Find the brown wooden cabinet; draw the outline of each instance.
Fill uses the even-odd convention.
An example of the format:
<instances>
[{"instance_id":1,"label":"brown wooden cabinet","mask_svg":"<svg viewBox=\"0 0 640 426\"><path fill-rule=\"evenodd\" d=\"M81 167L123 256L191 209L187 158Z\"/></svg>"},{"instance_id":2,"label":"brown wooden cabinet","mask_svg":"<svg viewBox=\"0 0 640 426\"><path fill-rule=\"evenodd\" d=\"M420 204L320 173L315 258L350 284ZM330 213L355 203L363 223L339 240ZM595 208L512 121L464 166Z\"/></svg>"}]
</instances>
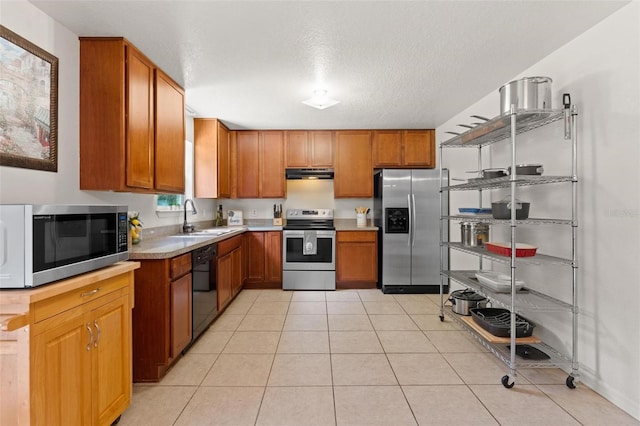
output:
<instances>
[{"instance_id":1,"label":"brown wooden cabinet","mask_svg":"<svg viewBox=\"0 0 640 426\"><path fill-rule=\"evenodd\" d=\"M435 167L435 153L434 130L375 130L373 136L373 167L398 168L431 168Z\"/></svg>"},{"instance_id":2,"label":"brown wooden cabinet","mask_svg":"<svg viewBox=\"0 0 640 426\"><path fill-rule=\"evenodd\" d=\"M124 38L110 37L80 37L80 190L107 190L150 193L184 193L184 140L185 136L184 115L184 91L145 56Z\"/></svg>"},{"instance_id":3,"label":"brown wooden cabinet","mask_svg":"<svg viewBox=\"0 0 640 426\"><path fill-rule=\"evenodd\" d=\"M133 381L138 382L149 382L158 381L190 342L192 335L192 308L191 301L192 293L191 252L170 259L140 260L141 266L135 273L136 287L135 285L136 304L133 310Z\"/></svg>"},{"instance_id":4,"label":"brown wooden cabinet","mask_svg":"<svg viewBox=\"0 0 640 426\"><path fill-rule=\"evenodd\" d=\"M231 133L225 125L215 118L194 118L194 195L198 198L231 198Z\"/></svg>"},{"instance_id":5,"label":"brown wooden cabinet","mask_svg":"<svg viewBox=\"0 0 640 426\"><path fill-rule=\"evenodd\" d=\"M246 277L244 283L244 288L281 288L282 284L282 232L278 231L268 231L266 232L248 232L244 234L246 251L245 261L246 273Z\"/></svg>"},{"instance_id":6,"label":"brown wooden cabinet","mask_svg":"<svg viewBox=\"0 0 640 426\"><path fill-rule=\"evenodd\" d=\"M2 353L0 357L0 387L2 394L0 401L0 423L15 425L42 425L63 424L110 425L129 405L131 397L131 309L133 302L133 270L138 265L132 262L126 262L34 289L4 292L0 298L0 317L3 321L0 342ZM11 314L20 314L25 320L16 328L4 320Z\"/></svg>"},{"instance_id":7,"label":"brown wooden cabinet","mask_svg":"<svg viewBox=\"0 0 640 426\"><path fill-rule=\"evenodd\" d=\"M335 161L334 198L342 198L373 197L373 189L372 148L371 143L372 131L335 131L335 146L336 150Z\"/></svg>"},{"instance_id":8,"label":"brown wooden cabinet","mask_svg":"<svg viewBox=\"0 0 640 426\"><path fill-rule=\"evenodd\" d=\"M218 310L222 311L238 293L242 287L242 281L243 235L238 235L219 242L217 246L217 284Z\"/></svg>"},{"instance_id":9,"label":"brown wooden cabinet","mask_svg":"<svg viewBox=\"0 0 640 426\"><path fill-rule=\"evenodd\" d=\"M343 288L376 288L378 279L378 266L377 231L338 231L336 234L336 286L338 289Z\"/></svg>"},{"instance_id":10,"label":"brown wooden cabinet","mask_svg":"<svg viewBox=\"0 0 640 426\"><path fill-rule=\"evenodd\" d=\"M235 155L235 162L236 194L236 198L285 198L284 157L284 131L236 131L234 151Z\"/></svg>"},{"instance_id":11,"label":"brown wooden cabinet","mask_svg":"<svg viewBox=\"0 0 640 426\"><path fill-rule=\"evenodd\" d=\"M286 132L285 138L286 142L285 146L286 168L329 168L333 167L333 131L314 131L292 130Z\"/></svg>"}]
</instances>

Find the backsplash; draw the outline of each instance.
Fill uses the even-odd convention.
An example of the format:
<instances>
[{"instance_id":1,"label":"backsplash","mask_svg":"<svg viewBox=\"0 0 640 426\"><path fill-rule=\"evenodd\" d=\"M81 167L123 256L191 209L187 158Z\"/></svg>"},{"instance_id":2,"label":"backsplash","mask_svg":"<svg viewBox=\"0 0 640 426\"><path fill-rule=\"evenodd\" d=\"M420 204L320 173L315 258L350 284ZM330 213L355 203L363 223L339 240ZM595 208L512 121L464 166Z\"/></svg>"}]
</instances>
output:
<instances>
[{"instance_id":1,"label":"backsplash","mask_svg":"<svg viewBox=\"0 0 640 426\"><path fill-rule=\"evenodd\" d=\"M267 219L273 217L273 204L282 204L284 213L288 209L299 208L306 209L321 208L333 208L335 218L356 219L355 208L360 206L373 208L373 200L369 198L334 199L334 180L287 180L287 199L232 199L218 200L217 204L223 204L225 219L228 210L242 210L245 222L251 219Z\"/></svg>"}]
</instances>

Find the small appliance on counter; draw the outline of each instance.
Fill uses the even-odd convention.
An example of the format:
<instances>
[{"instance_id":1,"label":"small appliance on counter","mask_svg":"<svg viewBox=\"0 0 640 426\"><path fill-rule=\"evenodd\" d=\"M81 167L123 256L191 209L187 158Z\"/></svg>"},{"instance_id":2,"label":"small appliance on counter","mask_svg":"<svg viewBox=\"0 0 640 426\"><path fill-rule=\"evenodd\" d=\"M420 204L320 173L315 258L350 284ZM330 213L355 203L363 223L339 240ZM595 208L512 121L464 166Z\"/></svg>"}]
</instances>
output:
<instances>
[{"instance_id":1,"label":"small appliance on counter","mask_svg":"<svg viewBox=\"0 0 640 426\"><path fill-rule=\"evenodd\" d=\"M241 210L228 210L227 215L227 225L230 226L239 226L243 225L243 211Z\"/></svg>"}]
</instances>

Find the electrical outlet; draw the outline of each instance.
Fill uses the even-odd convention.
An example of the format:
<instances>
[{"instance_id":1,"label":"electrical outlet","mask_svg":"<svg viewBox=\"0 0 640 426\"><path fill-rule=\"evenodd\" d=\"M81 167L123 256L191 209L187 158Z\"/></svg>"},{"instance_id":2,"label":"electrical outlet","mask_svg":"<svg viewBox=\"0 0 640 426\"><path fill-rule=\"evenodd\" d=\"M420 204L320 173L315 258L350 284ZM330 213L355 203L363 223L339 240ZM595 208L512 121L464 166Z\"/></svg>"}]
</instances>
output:
<instances>
[{"instance_id":1,"label":"electrical outlet","mask_svg":"<svg viewBox=\"0 0 640 426\"><path fill-rule=\"evenodd\" d=\"M252 209L251 212L251 217L257 217L257 211L256 209Z\"/></svg>"}]
</instances>

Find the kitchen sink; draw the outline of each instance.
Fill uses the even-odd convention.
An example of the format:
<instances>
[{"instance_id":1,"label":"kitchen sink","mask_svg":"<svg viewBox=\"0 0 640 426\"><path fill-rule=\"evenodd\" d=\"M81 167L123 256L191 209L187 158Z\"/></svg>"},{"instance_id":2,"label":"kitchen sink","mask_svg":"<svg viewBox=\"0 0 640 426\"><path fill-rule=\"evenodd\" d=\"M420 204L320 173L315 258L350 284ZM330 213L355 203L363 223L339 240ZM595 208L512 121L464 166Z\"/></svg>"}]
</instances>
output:
<instances>
[{"instance_id":1,"label":"kitchen sink","mask_svg":"<svg viewBox=\"0 0 640 426\"><path fill-rule=\"evenodd\" d=\"M232 229L209 228L209 229L196 230L196 231L190 233L173 235L172 237L184 238L195 237L215 237L223 235L235 231Z\"/></svg>"}]
</instances>

